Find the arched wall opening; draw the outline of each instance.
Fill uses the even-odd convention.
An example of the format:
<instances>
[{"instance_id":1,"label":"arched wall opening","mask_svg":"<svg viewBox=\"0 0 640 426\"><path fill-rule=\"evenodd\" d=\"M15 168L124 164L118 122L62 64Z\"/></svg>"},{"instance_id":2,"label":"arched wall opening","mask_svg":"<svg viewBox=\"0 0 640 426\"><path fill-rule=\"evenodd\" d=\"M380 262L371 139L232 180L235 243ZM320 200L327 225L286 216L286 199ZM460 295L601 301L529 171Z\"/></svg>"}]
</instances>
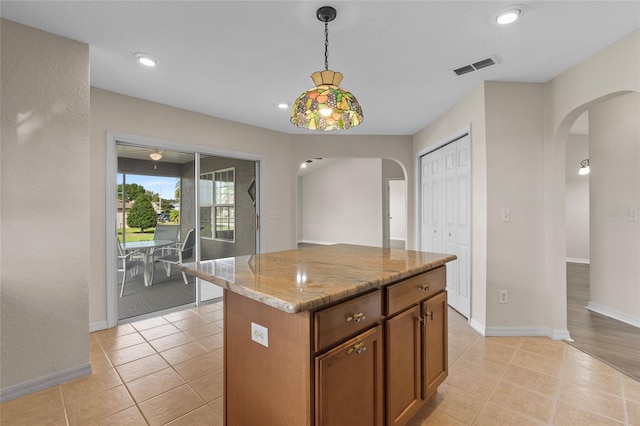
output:
<instances>
[{"instance_id":1,"label":"arched wall opening","mask_svg":"<svg viewBox=\"0 0 640 426\"><path fill-rule=\"evenodd\" d=\"M297 222L296 230L298 243L315 244L329 244L342 243L382 247L389 247L393 244L406 248L407 208L407 180L404 168L400 162L384 158L360 158L342 157L334 158L314 157L301 162L297 174L296 214ZM398 198L398 194L392 197L391 183L402 186L404 196ZM397 236L400 227L405 238Z\"/></svg>"},{"instance_id":2,"label":"arched wall opening","mask_svg":"<svg viewBox=\"0 0 640 426\"><path fill-rule=\"evenodd\" d=\"M620 117L622 124L626 123L626 130L636 142L636 152L627 152L621 157L631 162L636 161L636 166L625 170L637 169L639 160L640 132L637 124L638 110L628 110L629 103L638 107L639 92L622 90L603 95L575 107L563 117L554 134L552 150L550 193L552 202L550 226L548 230L550 237L548 241L552 248L548 255L548 260L551 264L552 279L547 281L550 311L554 330L567 330L567 292L566 269L567 244L566 207L566 162L567 142L571 128L578 117L586 111L590 111L589 135L596 132L601 140L607 137L619 124L604 125L604 121L616 116L615 112L628 111L631 118ZM602 219L606 212L601 210L633 212L640 207L640 174L628 176L637 190L629 192L629 207L603 209L601 202L590 200L590 216L597 218L591 221L589 233L595 236L602 234ZM599 250L609 258L615 258L611 251L630 250L628 254L632 257L640 245L640 232L636 223L636 229L629 242L625 242L625 247L616 247L615 241L601 237L592 238L590 244L592 262L601 263ZM640 254L632 266L631 276L635 276L636 288L624 287L627 299L636 299L636 307L623 306L621 312L631 317L631 321L640 319L640 278L640 267L636 266L640 263ZM607 175L617 170L610 164L600 165L596 179L606 179ZM628 100L626 106L615 105L609 110L610 100L618 104L628 93L636 97ZM556 334L556 338L570 338L568 332ZM611 270L611 259L605 261L604 270ZM616 306L620 306L619 301L604 298ZM614 145L599 148L611 151ZM610 283L613 277L602 278ZM596 112L594 120L591 120L592 111ZM629 276L625 276L625 282L629 282ZM590 158L592 143L590 139Z\"/></svg>"}]
</instances>

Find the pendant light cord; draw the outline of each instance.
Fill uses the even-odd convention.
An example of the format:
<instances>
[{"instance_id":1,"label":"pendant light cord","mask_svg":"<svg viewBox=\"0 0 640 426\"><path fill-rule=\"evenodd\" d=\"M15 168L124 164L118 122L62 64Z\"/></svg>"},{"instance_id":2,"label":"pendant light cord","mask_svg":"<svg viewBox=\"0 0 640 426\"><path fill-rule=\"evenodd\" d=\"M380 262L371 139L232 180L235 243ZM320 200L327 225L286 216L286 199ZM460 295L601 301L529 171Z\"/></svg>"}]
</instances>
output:
<instances>
[{"instance_id":1,"label":"pendant light cord","mask_svg":"<svg viewBox=\"0 0 640 426\"><path fill-rule=\"evenodd\" d=\"M325 23L325 70L328 70L328 47L329 43L328 38L328 20L326 17L324 21Z\"/></svg>"}]
</instances>

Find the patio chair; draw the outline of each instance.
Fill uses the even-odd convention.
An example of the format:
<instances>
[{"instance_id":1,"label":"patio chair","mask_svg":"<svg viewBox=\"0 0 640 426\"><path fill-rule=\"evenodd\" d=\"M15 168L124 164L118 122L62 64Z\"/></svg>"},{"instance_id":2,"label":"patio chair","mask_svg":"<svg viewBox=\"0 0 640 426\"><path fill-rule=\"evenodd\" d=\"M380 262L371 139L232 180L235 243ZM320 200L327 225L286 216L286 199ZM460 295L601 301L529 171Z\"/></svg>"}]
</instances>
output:
<instances>
[{"instance_id":1,"label":"patio chair","mask_svg":"<svg viewBox=\"0 0 640 426\"><path fill-rule=\"evenodd\" d=\"M162 254L164 255L165 253L164 249L169 249L167 248L172 247L179 248L179 235L180 225L173 225L157 224L155 228L154 235L154 240L170 240L175 242L172 246L168 246L163 248Z\"/></svg>"},{"instance_id":2,"label":"patio chair","mask_svg":"<svg viewBox=\"0 0 640 426\"><path fill-rule=\"evenodd\" d=\"M123 274L121 286L120 297L122 297L124 291L127 273L128 271L132 277L137 275L139 267L143 262L139 255L139 252L135 251L125 252L122 247L122 245L118 239L118 254L117 258L118 262L118 272Z\"/></svg>"},{"instance_id":3,"label":"patio chair","mask_svg":"<svg viewBox=\"0 0 640 426\"><path fill-rule=\"evenodd\" d=\"M190 259L193 255L193 249L195 242L195 229L190 229L187 234L181 247L165 247L162 256L154 259L158 262L162 262L164 268L167 273L168 278L171 274L171 269L173 265L178 265L182 264L184 260ZM188 284L187 276L183 271L182 273L185 284ZM163 249L157 249L160 251Z\"/></svg>"}]
</instances>

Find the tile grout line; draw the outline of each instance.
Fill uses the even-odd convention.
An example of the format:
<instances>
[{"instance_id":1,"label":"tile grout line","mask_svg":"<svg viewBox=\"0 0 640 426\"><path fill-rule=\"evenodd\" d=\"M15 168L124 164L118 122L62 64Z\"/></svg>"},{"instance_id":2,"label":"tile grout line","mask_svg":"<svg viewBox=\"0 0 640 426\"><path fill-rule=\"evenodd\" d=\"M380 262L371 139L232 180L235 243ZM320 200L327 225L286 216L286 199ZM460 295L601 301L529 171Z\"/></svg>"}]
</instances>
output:
<instances>
[{"instance_id":1,"label":"tile grout line","mask_svg":"<svg viewBox=\"0 0 640 426\"><path fill-rule=\"evenodd\" d=\"M519 339L518 343L515 348L515 349L504 370L499 376L496 382L487 396L481 408L478 413L474 418L471 425L475 422L482 411L489 403L490 398L495 392L497 388L502 381L513 361L519 349L522 344L522 339ZM527 414L517 412L518 414L537 420ZM488 336L480 336L469 348L478 341L480 337L485 338ZM508 407L502 407L510 411L516 412L516 411Z\"/></svg>"},{"instance_id":2,"label":"tile grout line","mask_svg":"<svg viewBox=\"0 0 640 426\"><path fill-rule=\"evenodd\" d=\"M131 322L131 326L136 334L137 334L153 349L154 353L161 357L175 373L183 379L185 384L205 403L194 409L198 409L208 404L204 399L179 372L175 369L173 364L163 357L159 351L151 344L151 340L157 340L155 339L147 339ZM141 415L146 423L150 426L150 421L149 421L140 407L140 403L145 401L138 402L132 394L129 388L128 383L121 375L106 352L106 351L99 340L99 344L103 352L109 361L112 367L115 371L133 402L133 404ZM184 331L177 328L173 323L173 321L168 320L162 316L162 318L168 323L155 326L158 327L171 324L179 330L178 332L172 334L184 333ZM184 414L169 421L173 421L183 416L189 414L184 412ZM173 389L171 389L154 396L155 397ZM128 407L117 412L121 412L132 407ZM134 380L136 380L154 373L151 373ZM201 316L199 313L194 311L197 316ZM168 337L166 336L162 336L157 339L164 337ZM151 327L146 330L156 327ZM110 415L116 414L115 412ZM148 398L146 401L152 398ZM142 359L147 357L142 357ZM182 345L178 345L177 347ZM133 360L132 362L137 360ZM124 363L123 365L128 363ZM110 417L108 416L104 418Z\"/></svg>"},{"instance_id":3,"label":"tile grout line","mask_svg":"<svg viewBox=\"0 0 640 426\"><path fill-rule=\"evenodd\" d=\"M111 359L107 354L106 351L102 345L102 342L99 342L101 348L105 354L115 372L118 376L122 384L122 385L133 402L133 405L117 412L111 414L100 420L104 420L112 415L122 412L134 406L140 414L147 425L150 425L150 423L140 408L137 401L132 394L126 382L116 367L113 363ZM144 339L144 336L140 335L139 331L133 327L136 333ZM126 364L120 364L125 365Z\"/></svg>"}]
</instances>

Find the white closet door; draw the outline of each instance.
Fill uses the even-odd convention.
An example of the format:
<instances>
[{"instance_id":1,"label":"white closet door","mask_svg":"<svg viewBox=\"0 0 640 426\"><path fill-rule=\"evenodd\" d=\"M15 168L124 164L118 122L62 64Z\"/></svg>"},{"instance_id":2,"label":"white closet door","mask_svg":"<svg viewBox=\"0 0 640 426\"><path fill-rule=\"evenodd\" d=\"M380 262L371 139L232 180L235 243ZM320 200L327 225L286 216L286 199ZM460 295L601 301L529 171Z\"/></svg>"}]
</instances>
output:
<instances>
[{"instance_id":1,"label":"white closet door","mask_svg":"<svg viewBox=\"0 0 640 426\"><path fill-rule=\"evenodd\" d=\"M457 255L457 242L456 238L457 234L458 211L457 206L458 202L456 174L457 170L457 162L456 141L439 149L442 153L444 169L442 179L443 216L444 220L443 239L444 243L442 248L444 253ZM457 287L458 277L457 260L447 264L447 285L449 304L453 307L457 306L457 302L456 297L458 293Z\"/></svg>"},{"instance_id":2,"label":"white closet door","mask_svg":"<svg viewBox=\"0 0 640 426\"><path fill-rule=\"evenodd\" d=\"M470 313L471 257L471 234L470 230L471 210L471 158L470 135L466 136L422 157L420 163L421 167L422 203L421 210L422 226L422 250L456 255L458 259L447 264L447 285L449 305L468 318Z\"/></svg>"},{"instance_id":3,"label":"white closet door","mask_svg":"<svg viewBox=\"0 0 640 426\"><path fill-rule=\"evenodd\" d=\"M457 214L456 235L457 275L456 298L456 310L469 319L470 312L471 260L471 156L470 136L468 135L456 142L457 169L456 178L457 185L456 187L457 199L456 204Z\"/></svg>"},{"instance_id":4,"label":"white closet door","mask_svg":"<svg viewBox=\"0 0 640 426\"><path fill-rule=\"evenodd\" d=\"M441 185L442 167L441 154L438 152L421 157L421 173L422 223L422 244L423 250L433 252L442 252L442 215L441 208L442 204Z\"/></svg>"}]
</instances>

